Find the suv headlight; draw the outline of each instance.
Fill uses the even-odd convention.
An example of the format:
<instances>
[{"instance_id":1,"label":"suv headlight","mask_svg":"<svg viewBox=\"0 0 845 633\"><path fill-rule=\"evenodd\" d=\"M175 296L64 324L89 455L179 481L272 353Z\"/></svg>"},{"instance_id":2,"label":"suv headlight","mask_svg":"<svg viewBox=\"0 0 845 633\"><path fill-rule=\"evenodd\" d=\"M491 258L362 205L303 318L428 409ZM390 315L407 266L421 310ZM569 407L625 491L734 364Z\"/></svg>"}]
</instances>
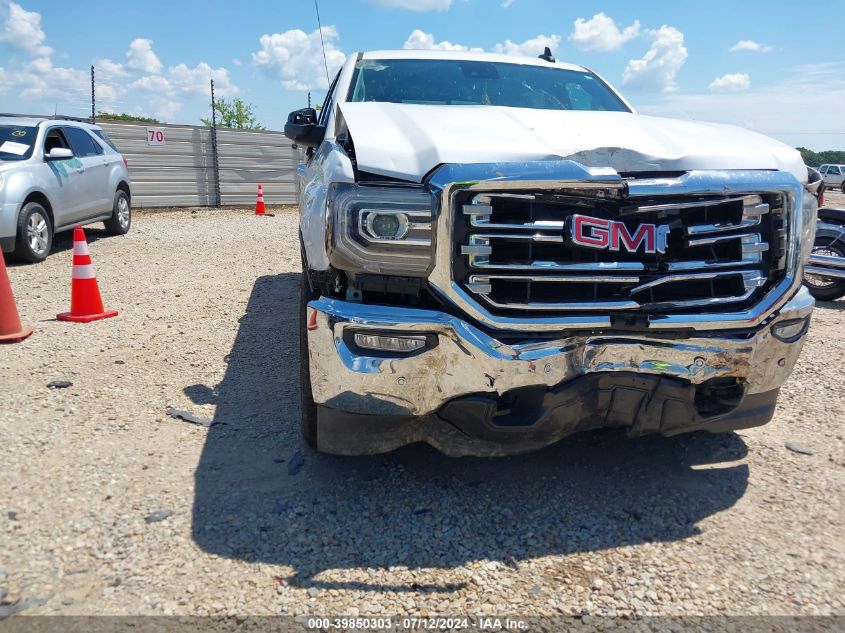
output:
<instances>
[{"instance_id":1,"label":"suv headlight","mask_svg":"<svg viewBox=\"0 0 845 633\"><path fill-rule=\"evenodd\" d=\"M432 267L432 233L434 198L428 190L417 187L362 186L358 184L336 183L330 189L327 207L327 226L331 227L327 244L330 261L335 268L348 271L421 277L426 276Z\"/></svg>"}]
</instances>

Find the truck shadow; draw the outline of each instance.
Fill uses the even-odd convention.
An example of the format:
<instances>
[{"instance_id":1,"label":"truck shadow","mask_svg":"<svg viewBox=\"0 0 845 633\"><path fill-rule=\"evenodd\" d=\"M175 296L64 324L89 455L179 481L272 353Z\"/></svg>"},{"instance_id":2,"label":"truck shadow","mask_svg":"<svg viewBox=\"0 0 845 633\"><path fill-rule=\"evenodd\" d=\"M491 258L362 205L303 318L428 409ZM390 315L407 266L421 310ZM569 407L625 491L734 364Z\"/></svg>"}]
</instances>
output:
<instances>
[{"instance_id":1,"label":"truck shadow","mask_svg":"<svg viewBox=\"0 0 845 633\"><path fill-rule=\"evenodd\" d=\"M319 455L300 446L298 425L298 274L259 277L240 325L223 380L218 386L190 385L184 392L196 402L216 402L216 411L196 472L192 528L194 541L207 553L248 561L290 566L294 573L285 580L293 585L383 591L452 591L461 584L423 586L413 583L333 582L317 576L330 569L388 567L455 569L469 561L486 559L514 566L527 559L696 537L700 521L733 505L745 492L749 474L747 464L719 464L744 458L748 448L737 434L694 434L675 438L647 437L629 441L622 432L610 431L576 435L542 451L518 457L486 459L450 459L423 445L410 446L388 455L364 458L342 458Z\"/></svg>"}]
</instances>

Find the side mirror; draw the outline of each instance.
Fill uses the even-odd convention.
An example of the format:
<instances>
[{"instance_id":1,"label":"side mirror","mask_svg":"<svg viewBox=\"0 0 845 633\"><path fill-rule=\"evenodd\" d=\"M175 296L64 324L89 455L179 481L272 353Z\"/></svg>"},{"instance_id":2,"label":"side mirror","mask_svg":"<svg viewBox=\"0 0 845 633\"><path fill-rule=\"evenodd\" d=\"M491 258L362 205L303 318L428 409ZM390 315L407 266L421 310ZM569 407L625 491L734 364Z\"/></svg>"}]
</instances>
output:
<instances>
[{"instance_id":1,"label":"side mirror","mask_svg":"<svg viewBox=\"0 0 845 633\"><path fill-rule=\"evenodd\" d=\"M315 109L311 108L304 108L290 113L284 128L284 134L296 144L308 147L318 147L324 138L326 128L317 124L317 113Z\"/></svg>"},{"instance_id":2,"label":"side mirror","mask_svg":"<svg viewBox=\"0 0 845 633\"><path fill-rule=\"evenodd\" d=\"M45 160L48 161L66 160L74 157L73 153L70 149L64 148L53 148L49 153L44 156Z\"/></svg>"}]
</instances>

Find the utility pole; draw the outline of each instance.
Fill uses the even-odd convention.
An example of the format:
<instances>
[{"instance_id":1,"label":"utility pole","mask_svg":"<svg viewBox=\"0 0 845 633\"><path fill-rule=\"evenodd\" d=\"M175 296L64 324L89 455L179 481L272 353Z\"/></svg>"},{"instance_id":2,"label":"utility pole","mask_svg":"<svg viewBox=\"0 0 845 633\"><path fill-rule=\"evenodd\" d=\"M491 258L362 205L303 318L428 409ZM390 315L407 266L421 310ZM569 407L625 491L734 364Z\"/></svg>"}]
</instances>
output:
<instances>
[{"instance_id":1,"label":"utility pole","mask_svg":"<svg viewBox=\"0 0 845 633\"><path fill-rule=\"evenodd\" d=\"M96 111L95 106L95 69L92 64L90 68L91 80L91 123L94 124L95 122L95 115Z\"/></svg>"},{"instance_id":2,"label":"utility pole","mask_svg":"<svg viewBox=\"0 0 845 633\"><path fill-rule=\"evenodd\" d=\"M219 172L218 151L216 129L216 113L214 89L214 84L213 79L210 81L211 95L212 121L211 136L213 167L213 171L215 190L215 207L221 207L220 177Z\"/></svg>"},{"instance_id":3,"label":"utility pole","mask_svg":"<svg viewBox=\"0 0 845 633\"><path fill-rule=\"evenodd\" d=\"M311 108L311 94L309 90L308 95L308 108Z\"/></svg>"}]
</instances>

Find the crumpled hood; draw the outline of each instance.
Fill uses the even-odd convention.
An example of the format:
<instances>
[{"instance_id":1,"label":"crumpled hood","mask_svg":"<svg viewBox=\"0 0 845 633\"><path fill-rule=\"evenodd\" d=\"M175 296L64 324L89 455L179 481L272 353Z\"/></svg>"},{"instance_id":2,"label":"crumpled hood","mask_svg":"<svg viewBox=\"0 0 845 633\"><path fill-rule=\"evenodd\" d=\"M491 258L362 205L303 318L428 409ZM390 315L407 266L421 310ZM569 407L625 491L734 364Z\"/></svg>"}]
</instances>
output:
<instances>
[{"instance_id":1,"label":"crumpled hood","mask_svg":"<svg viewBox=\"0 0 845 633\"><path fill-rule=\"evenodd\" d=\"M445 163L479 163L570 159L591 167L611 167L620 172L755 169L790 171L800 182L807 182L807 171L798 151L776 140L738 127L712 123L702 123L619 112L559 111L490 106L456 106L344 102L339 106L353 139L358 168L373 173L419 182L437 165Z\"/></svg>"}]
</instances>

